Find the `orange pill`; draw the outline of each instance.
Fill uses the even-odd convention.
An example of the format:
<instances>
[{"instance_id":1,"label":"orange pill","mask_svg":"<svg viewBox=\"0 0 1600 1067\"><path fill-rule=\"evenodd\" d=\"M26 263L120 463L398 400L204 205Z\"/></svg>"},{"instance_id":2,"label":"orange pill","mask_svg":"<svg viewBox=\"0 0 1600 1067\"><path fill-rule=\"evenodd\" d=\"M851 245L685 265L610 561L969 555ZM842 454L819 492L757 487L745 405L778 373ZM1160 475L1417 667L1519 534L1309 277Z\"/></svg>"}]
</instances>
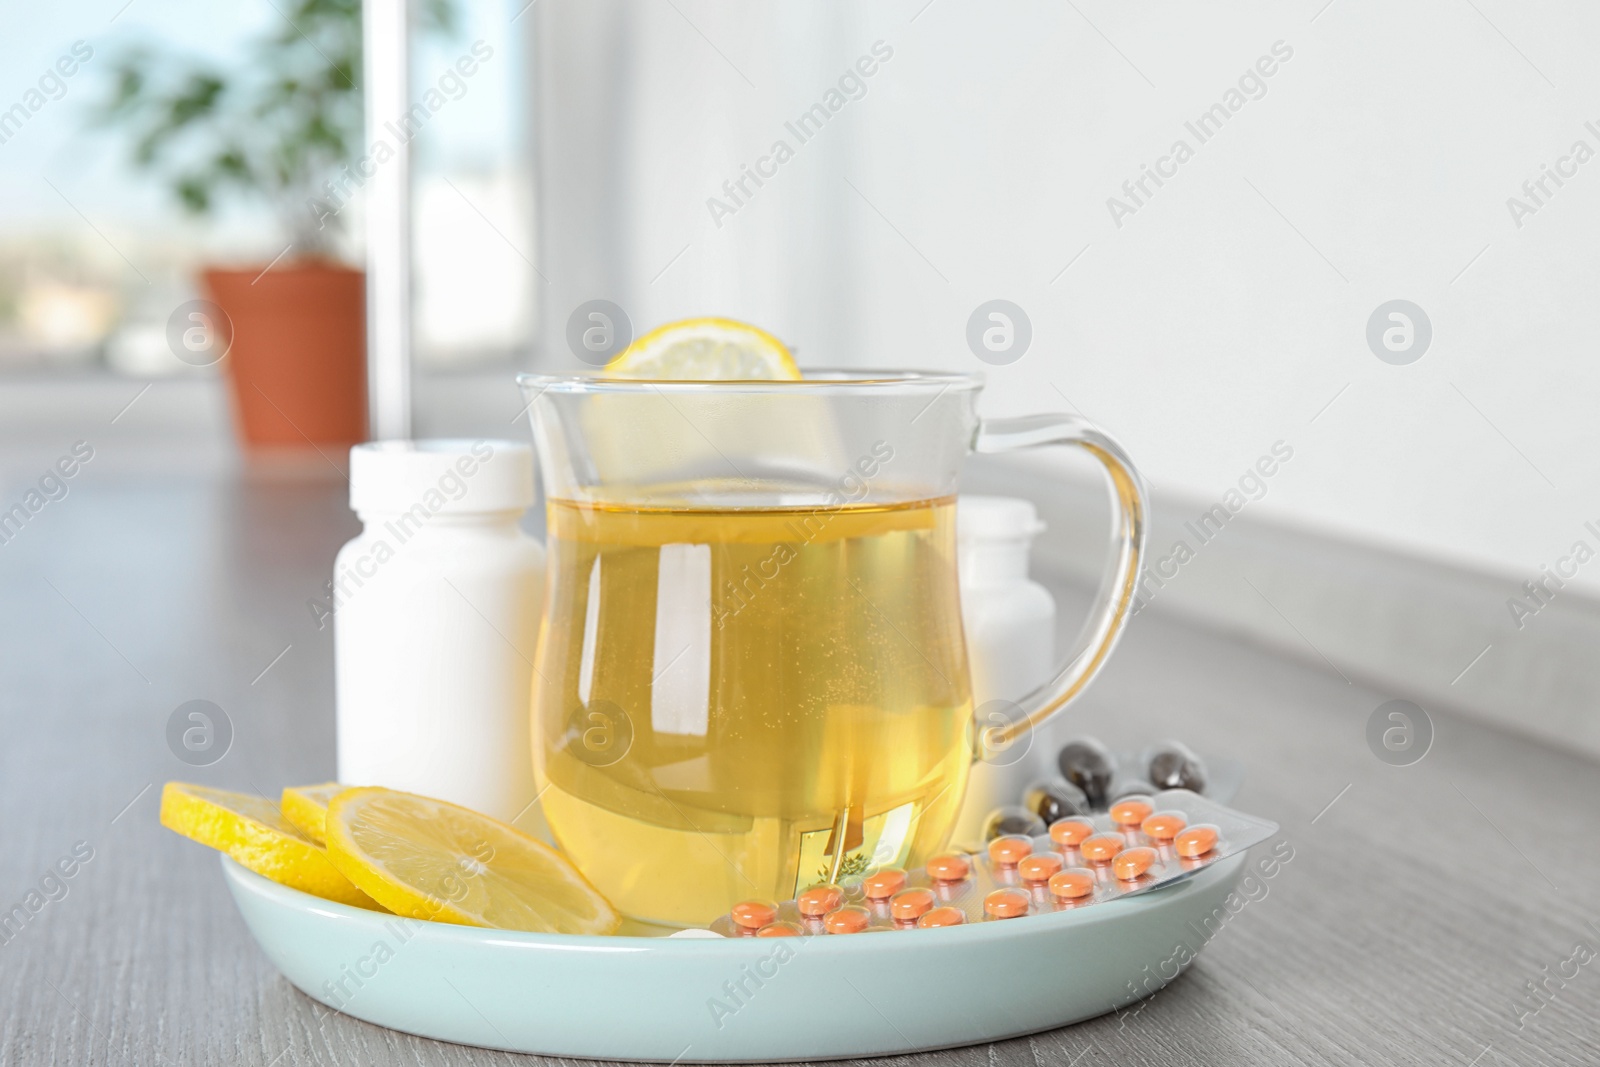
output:
<instances>
[{"instance_id":1,"label":"orange pill","mask_svg":"<svg viewBox=\"0 0 1600 1067\"><path fill-rule=\"evenodd\" d=\"M1033 843L1030 838L1019 835L1005 835L994 839L988 846L988 854L992 862L1001 867L1013 867L1033 852Z\"/></svg>"},{"instance_id":2,"label":"orange pill","mask_svg":"<svg viewBox=\"0 0 1600 1067\"><path fill-rule=\"evenodd\" d=\"M1155 812L1145 818L1141 825L1142 832L1152 840L1168 841L1177 836L1188 825L1182 813L1174 811Z\"/></svg>"},{"instance_id":3,"label":"orange pill","mask_svg":"<svg viewBox=\"0 0 1600 1067\"><path fill-rule=\"evenodd\" d=\"M870 914L864 907L851 905L838 908L830 912L824 917L823 924L824 930L829 934L847 934L864 932L870 924Z\"/></svg>"},{"instance_id":4,"label":"orange pill","mask_svg":"<svg viewBox=\"0 0 1600 1067\"><path fill-rule=\"evenodd\" d=\"M1148 798L1141 796L1130 796L1112 805L1109 810L1110 817L1115 824L1123 826L1139 826L1153 811L1153 805Z\"/></svg>"},{"instance_id":5,"label":"orange pill","mask_svg":"<svg viewBox=\"0 0 1600 1067\"><path fill-rule=\"evenodd\" d=\"M1067 868L1051 876L1048 881L1048 889L1053 896L1065 900L1076 900L1092 895L1095 884L1095 876L1092 871L1082 868Z\"/></svg>"},{"instance_id":6,"label":"orange pill","mask_svg":"<svg viewBox=\"0 0 1600 1067\"><path fill-rule=\"evenodd\" d=\"M773 922L777 913L776 906L768 901L751 900L735 904L731 910L730 917L735 924L746 931L755 931Z\"/></svg>"},{"instance_id":7,"label":"orange pill","mask_svg":"<svg viewBox=\"0 0 1600 1067\"><path fill-rule=\"evenodd\" d=\"M1121 851L1113 858L1112 867L1113 873L1119 880L1132 881L1144 875L1157 860L1158 855L1154 849L1146 846L1136 846Z\"/></svg>"},{"instance_id":8,"label":"orange pill","mask_svg":"<svg viewBox=\"0 0 1600 1067\"><path fill-rule=\"evenodd\" d=\"M771 923L761 928L757 933L756 937L778 937L801 936L802 932L800 928L793 923L780 921Z\"/></svg>"},{"instance_id":9,"label":"orange pill","mask_svg":"<svg viewBox=\"0 0 1600 1067\"><path fill-rule=\"evenodd\" d=\"M929 910L918 919L916 924L918 928L927 928L955 926L964 924L966 920L965 914L959 909L952 906L942 906Z\"/></svg>"},{"instance_id":10,"label":"orange pill","mask_svg":"<svg viewBox=\"0 0 1600 1067\"><path fill-rule=\"evenodd\" d=\"M1035 853L1022 859L1018 865L1019 874L1023 882L1031 884L1045 883L1063 867L1063 859L1056 853Z\"/></svg>"},{"instance_id":11,"label":"orange pill","mask_svg":"<svg viewBox=\"0 0 1600 1067\"><path fill-rule=\"evenodd\" d=\"M892 917L897 921L910 922L919 919L933 908L935 903L934 894L927 888L911 888L898 893L891 901L890 908Z\"/></svg>"},{"instance_id":12,"label":"orange pill","mask_svg":"<svg viewBox=\"0 0 1600 1067\"><path fill-rule=\"evenodd\" d=\"M891 898L904 887L906 880L906 872L898 868L884 868L867 876L862 882L864 894L869 900L879 901Z\"/></svg>"},{"instance_id":13,"label":"orange pill","mask_svg":"<svg viewBox=\"0 0 1600 1067\"><path fill-rule=\"evenodd\" d=\"M990 918L1003 919L1015 918L1028 914L1031 902L1028 894L1024 891L1012 888L1003 888L990 892L984 899L984 911Z\"/></svg>"},{"instance_id":14,"label":"orange pill","mask_svg":"<svg viewBox=\"0 0 1600 1067\"><path fill-rule=\"evenodd\" d=\"M1219 837L1219 831L1214 825L1200 824L1188 828L1177 834L1174 840L1174 849L1180 857L1197 858L1208 854L1216 847Z\"/></svg>"},{"instance_id":15,"label":"orange pill","mask_svg":"<svg viewBox=\"0 0 1600 1067\"><path fill-rule=\"evenodd\" d=\"M1060 819L1050 825L1049 834L1053 842L1064 848L1076 848L1087 838L1093 835L1095 831L1092 825L1085 821L1073 819Z\"/></svg>"},{"instance_id":16,"label":"orange pill","mask_svg":"<svg viewBox=\"0 0 1600 1067\"><path fill-rule=\"evenodd\" d=\"M1099 864L1109 863L1115 855L1126 847L1126 842L1122 835L1117 833L1105 833L1091 836L1080 842L1079 849L1085 860Z\"/></svg>"},{"instance_id":17,"label":"orange pill","mask_svg":"<svg viewBox=\"0 0 1600 1067\"><path fill-rule=\"evenodd\" d=\"M930 877L939 882L960 882L970 875L970 862L965 856L958 853L946 853L935 856L927 862L926 869Z\"/></svg>"},{"instance_id":18,"label":"orange pill","mask_svg":"<svg viewBox=\"0 0 1600 1067\"><path fill-rule=\"evenodd\" d=\"M796 902L798 909L802 915L811 918L821 917L841 906L844 900L843 890L837 885L826 884L811 887L800 894Z\"/></svg>"}]
</instances>

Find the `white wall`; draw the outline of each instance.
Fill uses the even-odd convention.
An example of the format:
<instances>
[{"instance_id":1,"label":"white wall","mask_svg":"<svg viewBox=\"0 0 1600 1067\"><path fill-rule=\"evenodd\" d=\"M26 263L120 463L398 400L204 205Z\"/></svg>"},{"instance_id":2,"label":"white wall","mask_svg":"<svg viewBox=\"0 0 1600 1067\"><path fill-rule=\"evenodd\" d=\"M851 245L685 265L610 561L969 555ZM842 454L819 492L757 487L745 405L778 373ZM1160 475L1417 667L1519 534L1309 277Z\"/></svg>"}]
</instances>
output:
<instances>
[{"instance_id":1,"label":"white wall","mask_svg":"<svg viewBox=\"0 0 1600 1067\"><path fill-rule=\"evenodd\" d=\"M596 295L618 300L642 328L678 315L719 312L751 317L797 344L803 362L982 368L965 343L966 318L980 302L1002 296L1031 317L1033 346L1016 364L992 368L987 410L998 414L1074 406L1123 439L1159 493L1215 501L1279 439L1295 450L1253 510L1488 567L1514 585L1583 540L1600 550L1600 465L1594 461L1600 370L1594 352L1600 159L1589 162L1518 229L1505 202L1581 139L1600 152L1596 54L1600 11L1590 5L1479 0L1308 0L1302 3L902 2L632 5L608 24L608 3L543 0L539 6L543 140L545 366L578 367L560 335L570 308ZM705 202L880 39L895 51L855 99L719 229ZM1394 297L1418 303L1433 322L1432 347L1411 366L1381 363L1364 339L1369 314ZM1207 144L1184 129L1280 40L1294 53ZM1106 200L1183 137L1196 154L1117 227ZM1582 584L1600 590L1600 558L1579 572Z\"/></svg>"}]
</instances>

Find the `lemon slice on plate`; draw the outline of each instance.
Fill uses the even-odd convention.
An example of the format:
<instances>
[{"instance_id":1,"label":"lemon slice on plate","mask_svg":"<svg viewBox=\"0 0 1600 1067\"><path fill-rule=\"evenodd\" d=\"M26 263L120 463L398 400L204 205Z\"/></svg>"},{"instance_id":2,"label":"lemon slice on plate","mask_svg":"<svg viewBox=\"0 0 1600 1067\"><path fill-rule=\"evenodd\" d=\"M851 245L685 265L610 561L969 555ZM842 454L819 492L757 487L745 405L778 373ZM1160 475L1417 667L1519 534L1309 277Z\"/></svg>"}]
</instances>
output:
<instances>
[{"instance_id":1,"label":"lemon slice on plate","mask_svg":"<svg viewBox=\"0 0 1600 1067\"><path fill-rule=\"evenodd\" d=\"M728 318L704 317L677 321L658 327L638 338L605 366L606 377L666 380L799 380L802 376L786 345L760 328Z\"/></svg>"},{"instance_id":2,"label":"lemon slice on plate","mask_svg":"<svg viewBox=\"0 0 1600 1067\"><path fill-rule=\"evenodd\" d=\"M568 860L540 842L505 823L447 802L380 788L352 788L337 795L329 807L326 825L328 854L334 865L359 887L395 913L415 918L482 927L573 934L610 934L620 925L620 916Z\"/></svg>"},{"instance_id":3,"label":"lemon slice on plate","mask_svg":"<svg viewBox=\"0 0 1600 1067\"><path fill-rule=\"evenodd\" d=\"M280 809L285 819L306 836L320 845L325 844L325 821L328 806L335 795L348 787L335 781L314 785L295 787L287 787L281 792Z\"/></svg>"},{"instance_id":4,"label":"lemon slice on plate","mask_svg":"<svg viewBox=\"0 0 1600 1067\"><path fill-rule=\"evenodd\" d=\"M163 790L159 821L170 830L225 853L246 868L276 882L332 901L377 910L383 910L330 863L326 851L287 821L273 803L261 797L180 782L168 782Z\"/></svg>"}]
</instances>

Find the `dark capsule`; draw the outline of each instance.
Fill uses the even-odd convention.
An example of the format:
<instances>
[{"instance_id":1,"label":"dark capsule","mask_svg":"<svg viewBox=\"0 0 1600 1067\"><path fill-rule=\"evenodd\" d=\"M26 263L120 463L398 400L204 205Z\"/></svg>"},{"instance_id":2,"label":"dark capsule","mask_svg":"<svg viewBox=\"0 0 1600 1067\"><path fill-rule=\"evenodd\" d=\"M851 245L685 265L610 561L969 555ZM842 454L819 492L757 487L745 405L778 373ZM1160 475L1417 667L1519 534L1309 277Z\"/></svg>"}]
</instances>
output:
<instances>
[{"instance_id":1,"label":"dark capsule","mask_svg":"<svg viewBox=\"0 0 1600 1067\"><path fill-rule=\"evenodd\" d=\"M1095 738L1083 738L1066 743L1058 753L1057 763L1064 778L1083 792L1092 806L1102 809L1106 804L1107 796L1115 769L1115 761L1109 749Z\"/></svg>"},{"instance_id":2,"label":"dark capsule","mask_svg":"<svg viewBox=\"0 0 1600 1067\"><path fill-rule=\"evenodd\" d=\"M1076 786L1062 778L1051 778L1035 782L1029 786L1023 797L1023 807L1037 815L1047 826L1062 818L1091 814L1091 808L1086 794Z\"/></svg>"},{"instance_id":3,"label":"dark capsule","mask_svg":"<svg viewBox=\"0 0 1600 1067\"><path fill-rule=\"evenodd\" d=\"M1150 782L1161 789L1180 788L1203 794L1208 780L1204 762L1180 741L1166 741L1149 750L1146 760Z\"/></svg>"},{"instance_id":4,"label":"dark capsule","mask_svg":"<svg viewBox=\"0 0 1600 1067\"><path fill-rule=\"evenodd\" d=\"M983 830L983 839L985 843L1002 836L1012 835L1035 836L1046 834L1047 830L1045 823L1034 813L1025 808L1017 806L1002 806L991 811L984 821Z\"/></svg>"}]
</instances>

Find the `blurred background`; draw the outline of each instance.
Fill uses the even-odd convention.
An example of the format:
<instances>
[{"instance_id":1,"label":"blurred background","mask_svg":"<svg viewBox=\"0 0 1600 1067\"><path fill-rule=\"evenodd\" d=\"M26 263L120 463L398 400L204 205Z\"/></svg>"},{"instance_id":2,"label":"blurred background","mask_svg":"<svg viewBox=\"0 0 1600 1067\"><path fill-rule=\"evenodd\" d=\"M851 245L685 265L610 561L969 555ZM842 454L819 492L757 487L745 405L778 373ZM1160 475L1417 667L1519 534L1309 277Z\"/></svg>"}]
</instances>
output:
<instances>
[{"instance_id":1,"label":"blurred background","mask_svg":"<svg viewBox=\"0 0 1600 1067\"><path fill-rule=\"evenodd\" d=\"M1600 635L1600 471L1594 410L1600 391L1592 236L1600 209L1600 95L1590 54L1600 10L1552 3L1341 0L1212 4L857 2L665 0L461 0L420 12L411 83L426 112L413 140L415 417L417 434L521 435L514 371L587 369L567 342L569 320L589 300L613 301L637 333L678 316L721 313L761 324L793 345L801 364L986 370L985 413L1077 410L1121 439L1148 476L1157 504L1146 607L1195 617L1348 675L1600 752L1600 671L1585 653ZM168 327L212 268L283 275L305 252L295 232L337 207L321 253L356 268L364 261L364 190L343 169L369 153L376 134L348 125L360 69L343 55L358 6L314 0L229 6L111 1L79 5L11 5L0 50L0 439L6 504L75 439L93 440L98 455L84 480L192 472L223 479L250 476L223 362L199 366L176 355ZM248 100L290 75L350 137L285 141L313 148L309 183L271 196L221 180L199 215L174 194L217 130L140 165L151 126L183 103L151 87L185 69L216 72ZM969 484L1039 495L1044 478L1076 487L1048 512L1042 560L1084 581L1093 579L1106 516L1097 485L1062 460L978 470ZM995 299L1012 304L1030 339L998 355L969 344L970 326ZM151 111L126 107L128 65L146 72ZM1227 514L1200 537L1192 523L1219 505Z\"/></svg>"}]
</instances>

